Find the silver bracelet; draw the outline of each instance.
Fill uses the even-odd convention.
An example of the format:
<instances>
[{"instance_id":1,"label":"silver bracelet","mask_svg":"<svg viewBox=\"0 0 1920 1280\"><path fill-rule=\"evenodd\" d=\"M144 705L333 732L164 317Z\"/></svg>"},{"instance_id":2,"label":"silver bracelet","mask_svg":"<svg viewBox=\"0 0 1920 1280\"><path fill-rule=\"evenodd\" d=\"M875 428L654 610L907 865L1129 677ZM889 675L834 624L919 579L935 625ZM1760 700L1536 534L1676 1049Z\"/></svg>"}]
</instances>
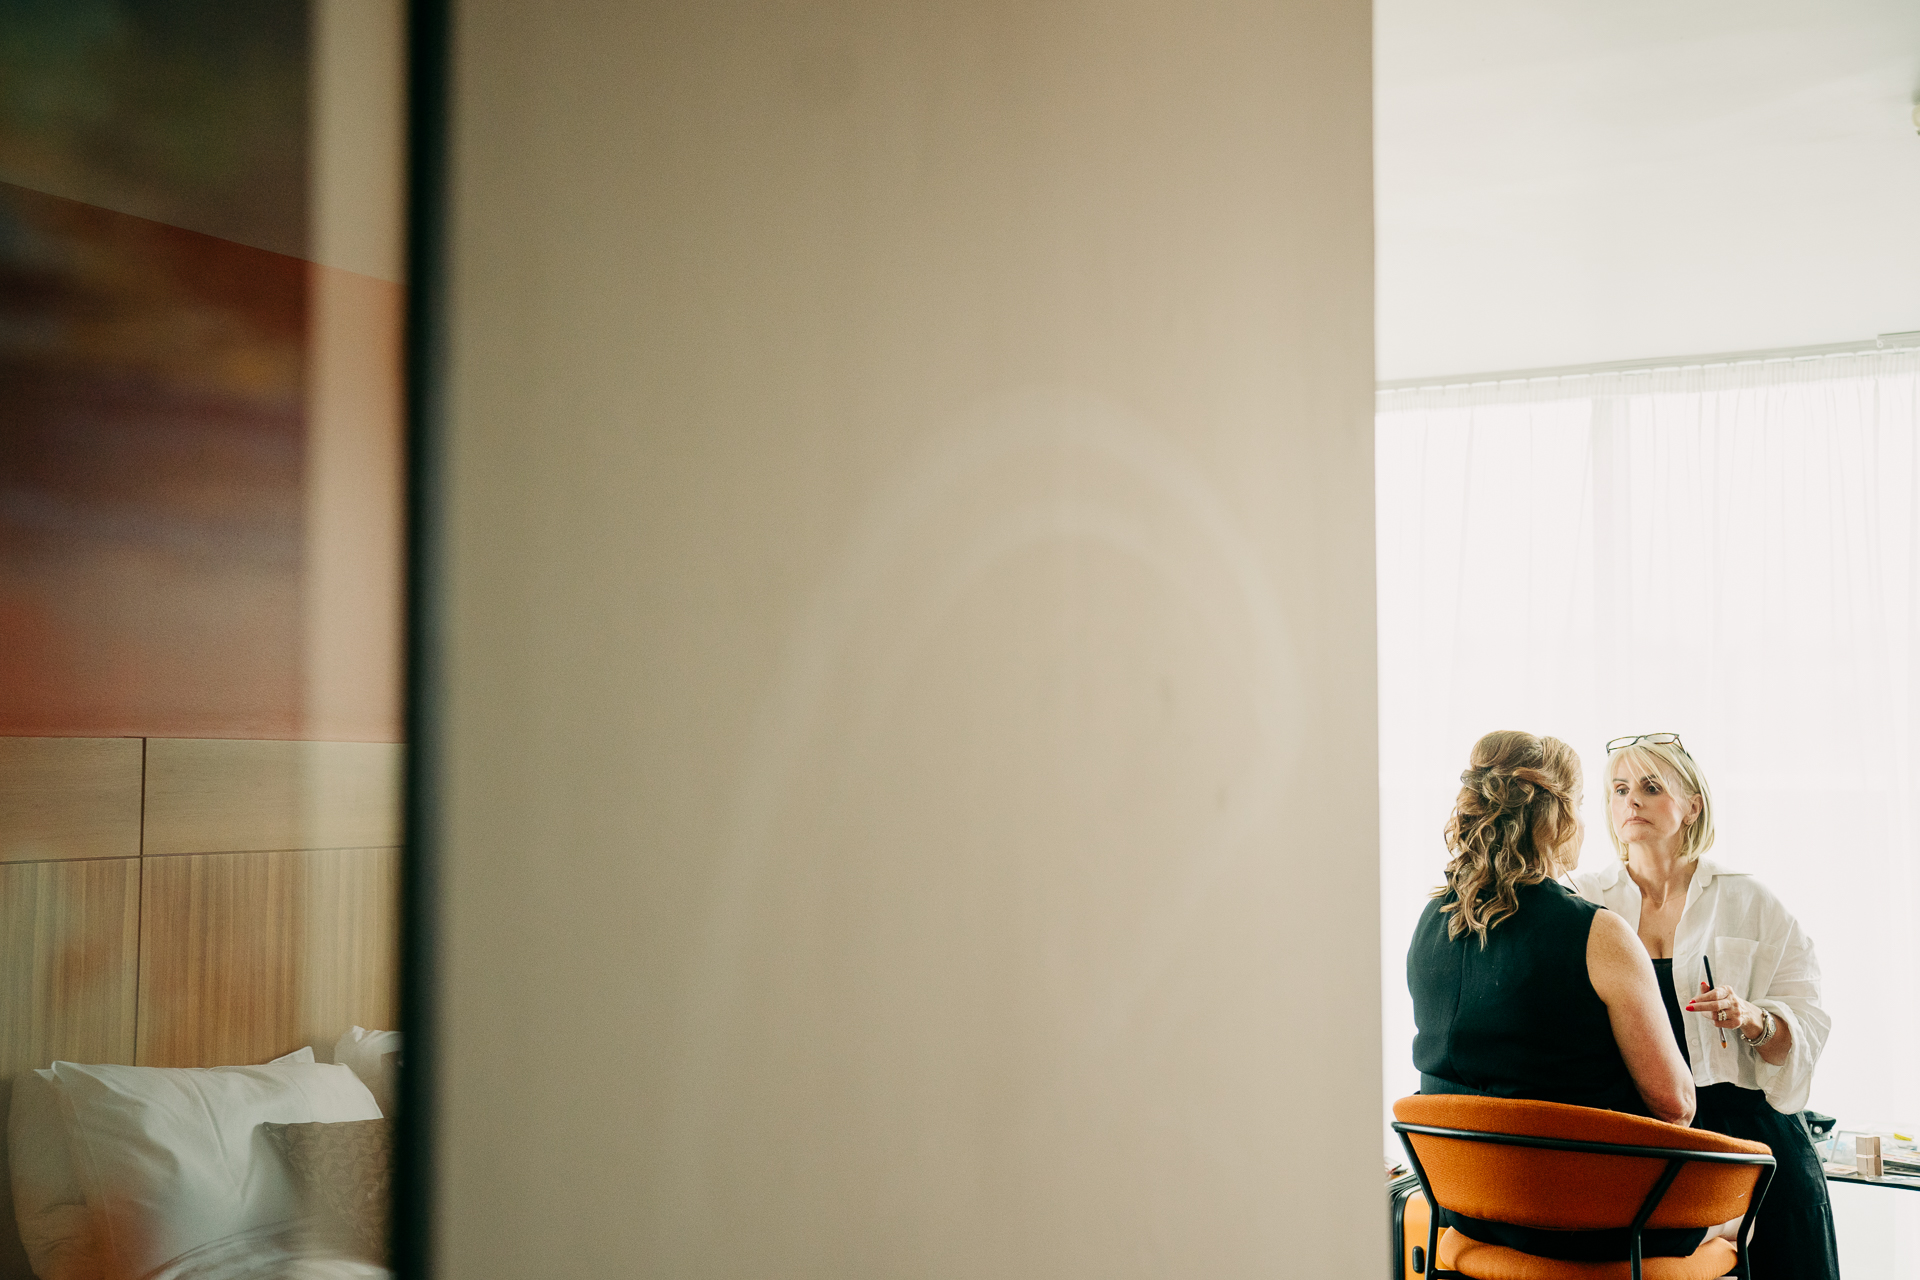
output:
<instances>
[{"instance_id":1,"label":"silver bracelet","mask_svg":"<svg viewBox=\"0 0 1920 1280\"><path fill-rule=\"evenodd\" d=\"M1771 1011L1762 1008L1763 1029L1758 1038L1749 1040L1743 1034L1740 1038L1742 1042L1750 1048L1758 1050L1770 1041L1777 1032L1777 1021Z\"/></svg>"}]
</instances>

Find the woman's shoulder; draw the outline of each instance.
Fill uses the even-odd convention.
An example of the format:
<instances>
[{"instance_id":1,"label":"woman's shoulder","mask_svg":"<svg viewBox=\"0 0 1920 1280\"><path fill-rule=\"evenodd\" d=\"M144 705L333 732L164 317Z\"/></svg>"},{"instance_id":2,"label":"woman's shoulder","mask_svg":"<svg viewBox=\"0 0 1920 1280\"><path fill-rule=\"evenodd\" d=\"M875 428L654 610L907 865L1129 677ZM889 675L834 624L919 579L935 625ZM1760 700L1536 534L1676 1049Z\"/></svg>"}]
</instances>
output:
<instances>
[{"instance_id":1,"label":"woman's shoulder","mask_svg":"<svg viewBox=\"0 0 1920 1280\"><path fill-rule=\"evenodd\" d=\"M1604 895L1618 887L1620 881L1625 875L1624 864L1610 857L1606 863L1596 866L1583 866L1570 873L1568 877L1574 891L1587 900L1604 905Z\"/></svg>"},{"instance_id":2,"label":"woman's shoulder","mask_svg":"<svg viewBox=\"0 0 1920 1280\"><path fill-rule=\"evenodd\" d=\"M1547 880L1519 888L1523 910L1564 918L1589 918L1602 907L1557 881Z\"/></svg>"},{"instance_id":3,"label":"woman's shoulder","mask_svg":"<svg viewBox=\"0 0 1920 1280\"><path fill-rule=\"evenodd\" d=\"M1589 935L1589 960L1601 963L1636 967L1636 963L1645 953L1634 929L1618 914L1602 906L1588 903L1592 911Z\"/></svg>"},{"instance_id":4,"label":"woman's shoulder","mask_svg":"<svg viewBox=\"0 0 1920 1280\"><path fill-rule=\"evenodd\" d=\"M1794 918L1784 903L1759 877L1703 856L1700 869L1709 874L1708 887L1719 896L1722 910L1751 915L1759 920L1791 924Z\"/></svg>"},{"instance_id":5,"label":"woman's shoulder","mask_svg":"<svg viewBox=\"0 0 1920 1280\"><path fill-rule=\"evenodd\" d=\"M1416 936L1423 932L1429 932L1437 925L1444 927L1446 907L1455 900L1455 895L1449 891L1436 891L1428 894L1420 913L1416 927Z\"/></svg>"}]
</instances>

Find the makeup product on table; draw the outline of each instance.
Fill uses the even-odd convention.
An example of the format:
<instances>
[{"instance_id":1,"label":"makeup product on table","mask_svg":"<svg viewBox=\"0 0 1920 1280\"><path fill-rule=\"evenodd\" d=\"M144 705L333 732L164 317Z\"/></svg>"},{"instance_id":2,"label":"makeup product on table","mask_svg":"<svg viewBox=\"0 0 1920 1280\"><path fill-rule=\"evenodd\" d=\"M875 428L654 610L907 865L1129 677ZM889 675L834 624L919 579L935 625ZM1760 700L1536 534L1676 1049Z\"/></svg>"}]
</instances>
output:
<instances>
[{"instance_id":1,"label":"makeup product on table","mask_svg":"<svg viewBox=\"0 0 1920 1280\"><path fill-rule=\"evenodd\" d=\"M1703 955L1703 962L1707 983L1710 989L1717 985L1714 981L1709 957ZM1720 1045L1723 1049L1727 1047L1727 1042L1724 1028L1716 1016L1715 1021L1716 1028L1719 1032Z\"/></svg>"}]
</instances>

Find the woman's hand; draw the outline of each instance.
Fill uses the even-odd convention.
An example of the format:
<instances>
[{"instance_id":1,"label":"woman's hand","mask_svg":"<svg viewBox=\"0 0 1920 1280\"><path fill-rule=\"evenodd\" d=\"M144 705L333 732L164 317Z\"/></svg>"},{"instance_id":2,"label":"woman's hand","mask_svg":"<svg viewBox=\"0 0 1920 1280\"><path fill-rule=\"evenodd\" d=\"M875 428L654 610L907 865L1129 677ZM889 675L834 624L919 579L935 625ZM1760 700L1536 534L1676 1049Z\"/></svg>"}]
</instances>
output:
<instances>
[{"instance_id":1,"label":"woman's hand","mask_svg":"<svg viewBox=\"0 0 1920 1280\"><path fill-rule=\"evenodd\" d=\"M1686 1011L1695 1012L1709 1017L1719 1031L1740 1034L1744 1039L1751 1040L1758 1037L1765 1028L1759 1007L1743 1001L1729 988L1711 987L1704 981L1700 983L1702 992L1685 1006Z\"/></svg>"}]
</instances>

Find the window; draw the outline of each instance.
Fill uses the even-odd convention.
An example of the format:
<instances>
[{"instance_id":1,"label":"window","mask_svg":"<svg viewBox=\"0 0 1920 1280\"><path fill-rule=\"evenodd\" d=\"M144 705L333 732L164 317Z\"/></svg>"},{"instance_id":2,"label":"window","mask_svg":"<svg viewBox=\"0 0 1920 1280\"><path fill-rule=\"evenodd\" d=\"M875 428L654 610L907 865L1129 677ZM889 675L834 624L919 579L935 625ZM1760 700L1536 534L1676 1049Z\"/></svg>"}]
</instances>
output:
<instances>
[{"instance_id":1,"label":"window","mask_svg":"<svg viewBox=\"0 0 1920 1280\"><path fill-rule=\"evenodd\" d=\"M1719 835L1711 856L1761 877L1796 915L1817 946L1833 1028L1814 1086L1811 1106L1865 1124L1920 1116L1920 1020L1881 1003L1915 988L1920 959L1912 944L1920 917L1920 618L1920 351L1890 350L1381 392L1377 424L1384 1008L1387 1100L1418 1088L1407 1052L1413 1022L1404 978L1407 938L1445 859L1439 835L1471 743L1482 731L1513 727L1563 738L1582 753L1587 775L1585 866L1613 858L1596 771L1609 736L1678 730L1713 786Z\"/></svg>"}]
</instances>

